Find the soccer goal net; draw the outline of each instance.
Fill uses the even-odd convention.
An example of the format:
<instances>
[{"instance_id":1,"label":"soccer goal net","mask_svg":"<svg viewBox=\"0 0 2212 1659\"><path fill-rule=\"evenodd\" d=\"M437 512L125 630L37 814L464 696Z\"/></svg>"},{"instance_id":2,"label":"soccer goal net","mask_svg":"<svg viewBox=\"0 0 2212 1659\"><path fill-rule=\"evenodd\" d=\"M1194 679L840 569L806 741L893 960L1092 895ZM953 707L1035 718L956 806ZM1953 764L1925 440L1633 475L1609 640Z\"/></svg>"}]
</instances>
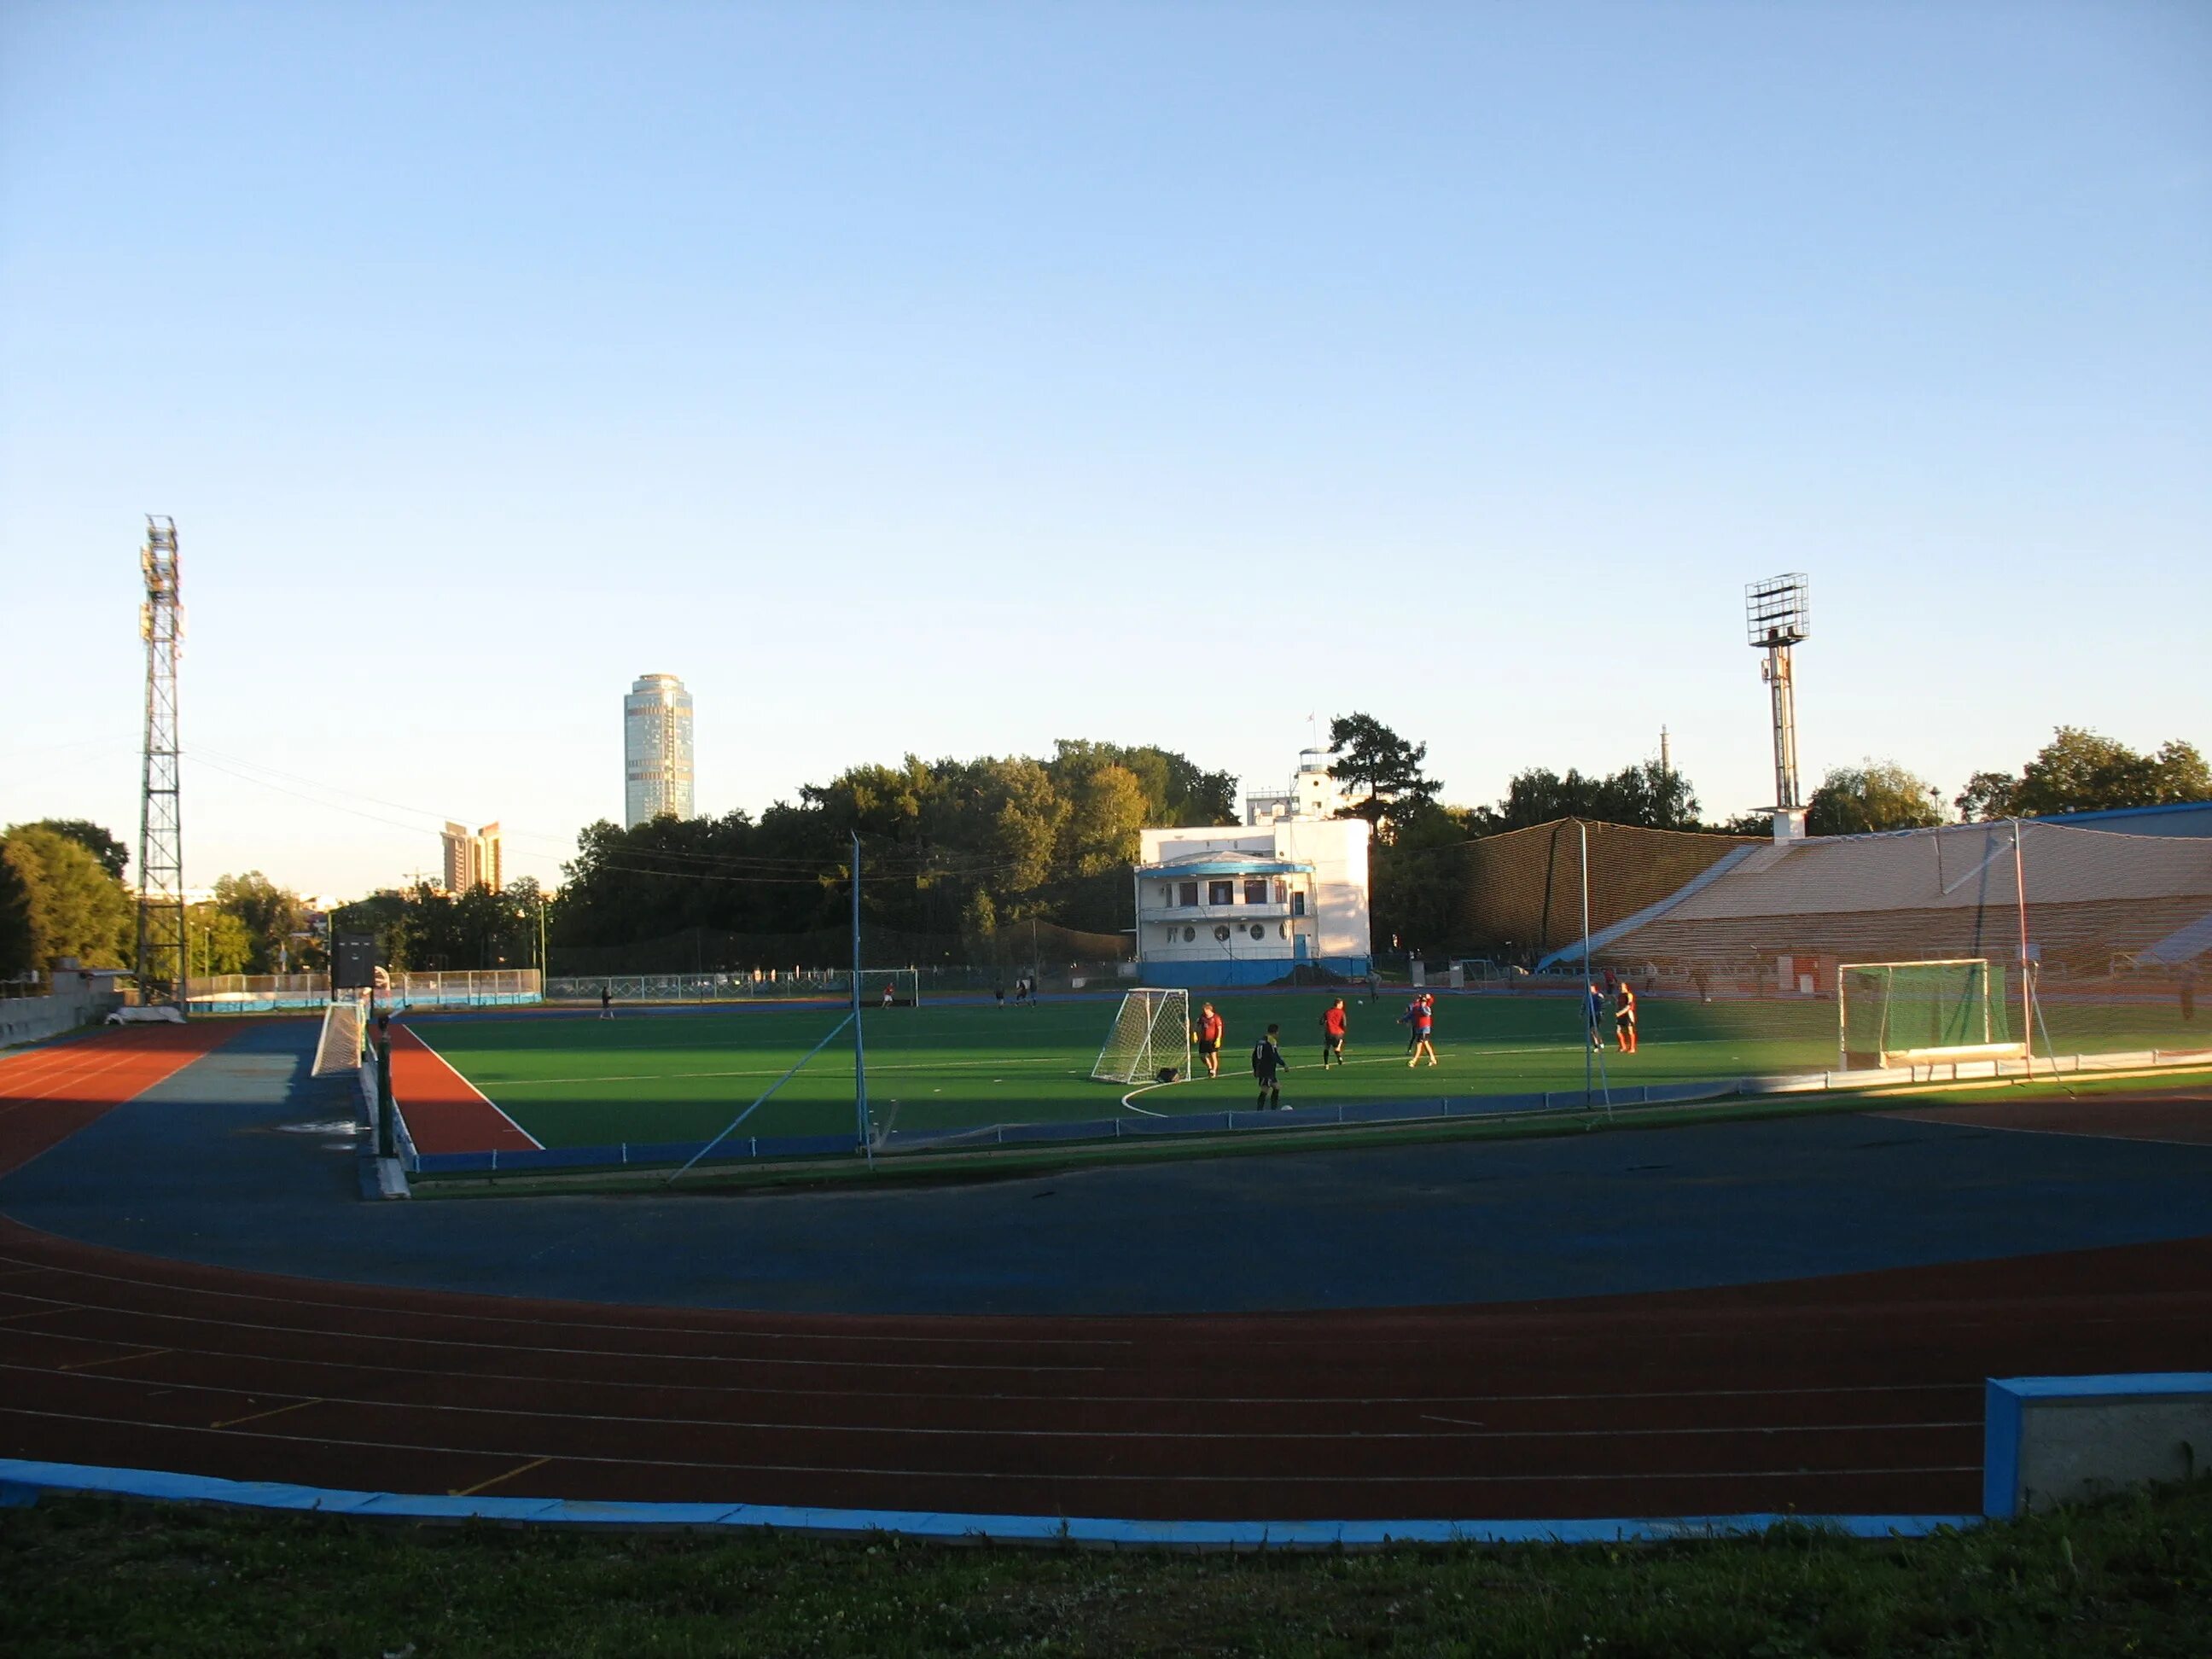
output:
<instances>
[{"instance_id":1,"label":"soccer goal net","mask_svg":"<svg viewBox=\"0 0 2212 1659\"><path fill-rule=\"evenodd\" d=\"M1941 960L1843 964L1837 970L1840 1060L1845 1069L1962 1058L2015 1056L2025 1052L2025 1043L2013 1037L2002 969L1984 957Z\"/></svg>"},{"instance_id":2,"label":"soccer goal net","mask_svg":"<svg viewBox=\"0 0 2212 1659\"><path fill-rule=\"evenodd\" d=\"M1164 1070L1173 1070L1179 1077L1188 1072L1190 1036L1188 994L1183 990L1139 988L1126 992L1091 1073L1093 1079L1127 1085L1153 1080Z\"/></svg>"},{"instance_id":3,"label":"soccer goal net","mask_svg":"<svg viewBox=\"0 0 2212 1659\"><path fill-rule=\"evenodd\" d=\"M914 967L863 969L859 979L861 1006L867 1008L918 1006L921 1003L919 971Z\"/></svg>"}]
</instances>

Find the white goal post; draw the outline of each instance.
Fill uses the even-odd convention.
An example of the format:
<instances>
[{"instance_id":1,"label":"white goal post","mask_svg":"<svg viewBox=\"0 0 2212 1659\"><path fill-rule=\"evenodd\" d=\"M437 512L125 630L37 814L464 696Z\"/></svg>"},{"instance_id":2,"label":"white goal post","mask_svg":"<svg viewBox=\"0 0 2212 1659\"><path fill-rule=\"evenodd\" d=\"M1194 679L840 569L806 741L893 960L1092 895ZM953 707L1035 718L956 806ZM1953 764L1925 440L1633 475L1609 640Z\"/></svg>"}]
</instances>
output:
<instances>
[{"instance_id":1,"label":"white goal post","mask_svg":"<svg viewBox=\"0 0 2212 1659\"><path fill-rule=\"evenodd\" d=\"M1091 1073L1092 1079L1128 1085L1155 1080L1162 1071L1172 1070L1178 1077L1188 1075L1190 1048L1189 1000L1187 990L1139 988L1126 992Z\"/></svg>"},{"instance_id":2,"label":"white goal post","mask_svg":"<svg viewBox=\"0 0 2212 1659\"><path fill-rule=\"evenodd\" d=\"M921 1003L919 973L915 967L868 969L861 970L859 980L860 1004L864 1010L893 1006L919 1006Z\"/></svg>"},{"instance_id":3,"label":"white goal post","mask_svg":"<svg viewBox=\"0 0 2212 1659\"><path fill-rule=\"evenodd\" d=\"M1836 981L1838 1007L1838 1063L1841 1069L1976 1059L2016 1058L2027 1054L2027 1043L2011 1034L2002 969L1984 957L1838 964Z\"/></svg>"}]
</instances>

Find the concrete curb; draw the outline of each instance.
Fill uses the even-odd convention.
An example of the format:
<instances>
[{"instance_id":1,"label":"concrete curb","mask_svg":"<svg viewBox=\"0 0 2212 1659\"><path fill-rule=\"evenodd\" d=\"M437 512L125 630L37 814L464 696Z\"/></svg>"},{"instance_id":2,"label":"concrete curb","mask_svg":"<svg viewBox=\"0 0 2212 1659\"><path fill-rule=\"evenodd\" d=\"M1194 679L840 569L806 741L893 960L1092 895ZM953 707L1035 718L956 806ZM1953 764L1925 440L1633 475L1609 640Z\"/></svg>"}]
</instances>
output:
<instances>
[{"instance_id":1,"label":"concrete curb","mask_svg":"<svg viewBox=\"0 0 2212 1659\"><path fill-rule=\"evenodd\" d=\"M1753 1535L1782 1525L1814 1528L1859 1538L1917 1537L1980 1525L1980 1516L1755 1514L1691 1517L1528 1521L1415 1521L1166 1522L917 1511L877 1511L732 1504L616 1503L541 1498L394 1494L230 1480L161 1472L0 1459L0 1507L18 1506L43 1494L93 1494L284 1512L312 1512L399 1521L649 1530L732 1528L831 1538L890 1534L954 1543L1218 1553L1364 1551L1405 1544L1575 1544L1663 1541Z\"/></svg>"}]
</instances>

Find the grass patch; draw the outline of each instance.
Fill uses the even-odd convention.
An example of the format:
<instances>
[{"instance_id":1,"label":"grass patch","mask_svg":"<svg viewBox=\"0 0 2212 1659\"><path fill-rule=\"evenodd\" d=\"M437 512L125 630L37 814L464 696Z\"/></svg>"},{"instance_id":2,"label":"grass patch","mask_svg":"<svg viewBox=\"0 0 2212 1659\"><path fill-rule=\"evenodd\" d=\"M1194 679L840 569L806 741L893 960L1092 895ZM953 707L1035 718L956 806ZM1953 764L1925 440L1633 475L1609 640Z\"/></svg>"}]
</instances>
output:
<instances>
[{"instance_id":1,"label":"grass patch","mask_svg":"<svg viewBox=\"0 0 2212 1659\"><path fill-rule=\"evenodd\" d=\"M2203 1656L2212 1636L2212 1481L1918 1540L1852 1540L1799 1527L1752 1538L1643 1546L1406 1547L1364 1554L1206 1556L975 1548L901 1542L433 1528L71 1498L0 1514L0 1641L12 1655L443 1655L1445 1654L1516 1656L2076 1655Z\"/></svg>"}]
</instances>

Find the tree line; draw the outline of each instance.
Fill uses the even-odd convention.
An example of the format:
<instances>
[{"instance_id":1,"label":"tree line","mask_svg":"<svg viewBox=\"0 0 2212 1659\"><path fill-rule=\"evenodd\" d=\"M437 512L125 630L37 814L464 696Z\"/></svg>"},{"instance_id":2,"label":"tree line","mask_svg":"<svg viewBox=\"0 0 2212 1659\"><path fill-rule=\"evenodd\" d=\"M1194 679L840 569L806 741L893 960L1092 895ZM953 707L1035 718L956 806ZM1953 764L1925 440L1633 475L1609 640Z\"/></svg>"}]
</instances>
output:
<instances>
[{"instance_id":1,"label":"tree line","mask_svg":"<svg viewBox=\"0 0 2212 1659\"><path fill-rule=\"evenodd\" d=\"M1062 739L1051 755L858 764L760 813L585 828L557 896L526 878L505 888L448 895L428 884L364 898L335 913L338 930L376 934L382 960L397 969L479 969L539 963L541 946L620 946L692 929L786 938L844 928L852 837L862 850L864 926L940 940L945 954L1031 920L1098 934L1125 934L1140 827L1237 823L1236 779L1164 748ZM1451 805L1426 769L1427 746L1357 712L1330 721L1335 775L1376 833L1371 870L1374 936L1378 949L1449 948L1460 924L1470 842L1571 817L1661 830L1765 835L1771 824L1764 813L1708 823L1689 780L1654 759L1607 773L1524 769L1491 805ZM11 827L0 838L0 978L70 955L94 967L129 965L137 927L123 843L88 821L49 819ZM2195 746L2176 739L2145 754L2087 729L2066 726L2015 772L1978 772L1949 805L1962 819L2030 816L2212 799L2212 775ZM223 878L188 917L191 973L267 973L324 960L300 896L253 872ZM1940 790L1893 760L1831 769L1808 801L1812 835L1855 834L1932 825L1948 817Z\"/></svg>"},{"instance_id":2,"label":"tree line","mask_svg":"<svg viewBox=\"0 0 2212 1659\"><path fill-rule=\"evenodd\" d=\"M49 819L9 826L0 836L0 978L18 978L50 969L56 959L72 956L86 967L133 967L137 942L137 896L125 881L130 856L127 848L102 826L84 819ZM304 900L257 871L220 878L209 899L186 906L188 974L266 973L319 967L325 958Z\"/></svg>"}]
</instances>

